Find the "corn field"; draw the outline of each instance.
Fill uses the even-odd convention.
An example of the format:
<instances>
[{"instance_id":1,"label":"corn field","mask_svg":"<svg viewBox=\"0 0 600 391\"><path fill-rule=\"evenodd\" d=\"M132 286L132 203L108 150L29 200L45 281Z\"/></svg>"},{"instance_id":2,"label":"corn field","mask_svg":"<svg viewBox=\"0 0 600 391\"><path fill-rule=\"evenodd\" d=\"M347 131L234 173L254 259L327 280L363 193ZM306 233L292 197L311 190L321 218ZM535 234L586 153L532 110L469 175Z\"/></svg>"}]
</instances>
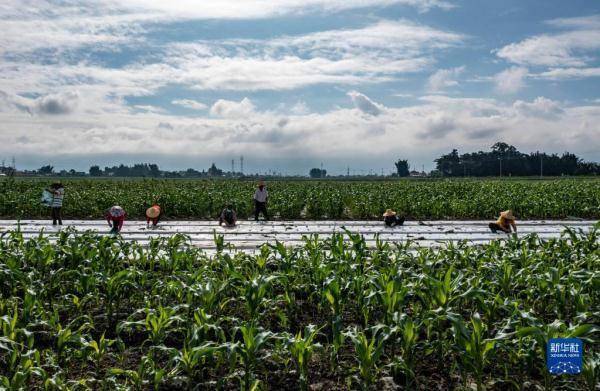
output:
<instances>
[{"instance_id":1,"label":"corn field","mask_svg":"<svg viewBox=\"0 0 600 391\"><path fill-rule=\"evenodd\" d=\"M391 208L410 219L492 219L500 210L511 209L522 219L559 218L575 217L600 219L600 179L558 179L541 181L529 180L471 180L360 182L316 181L275 181L266 184L270 194L269 213L275 219L379 219L386 208ZM253 211L252 197L256 184L250 181L194 180L147 180L126 179L122 180L65 180L66 193L63 213L66 218L101 218L105 210L114 205L123 206L131 218L143 218L145 209L157 201L163 208L166 218L184 218L201 219L216 218L226 203L233 202L240 218L247 218ZM49 211L40 202L41 190L50 184L51 180L25 179L0 179L0 218L33 218L48 217Z\"/></svg>"},{"instance_id":2,"label":"corn field","mask_svg":"<svg viewBox=\"0 0 600 391\"><path fill-rule=\"evenodd\" d=\"M534 234L475 247L460 243L437 249L411 247L409 243L392 243L379 240L374 248L367 247L363 238L346 230L324 240L315 235L305 237L302 246L286 247L280 243L266 244L254 255L227 250L227 244L215 233L216 254L210 256L190 245L188 237L181 235L151 240L147 246L90 233L74 235L69 228L57 234L53 243L47 235L25 240L20 232L5 233L0 240L0 388L62 390L159 390L204 389L241 390L448 389L527 390L550 389L595 390L599 389L600 357L598 338L600 311L600 224L588 233L566 230L560 239L541 240ZM580 337L584 342L584 370L580 376L551 377L545 367L545 344L553 337Z\"/></svg>"}]
</instances>

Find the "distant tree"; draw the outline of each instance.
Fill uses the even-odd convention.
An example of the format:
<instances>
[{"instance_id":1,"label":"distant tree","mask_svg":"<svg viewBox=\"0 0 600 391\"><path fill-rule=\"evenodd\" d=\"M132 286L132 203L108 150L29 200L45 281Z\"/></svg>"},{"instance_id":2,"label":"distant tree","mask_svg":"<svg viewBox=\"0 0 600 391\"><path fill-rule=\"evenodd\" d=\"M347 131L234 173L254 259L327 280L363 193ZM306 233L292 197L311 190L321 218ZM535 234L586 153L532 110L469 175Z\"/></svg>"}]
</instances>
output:
<instances>
[{"instance_id":1,"label":"distant tree","mask_svg":"<svg viewBox=\"0 0 600 391\"><path fill-rule=\"evenodd\" d=\"M150 171L150 175L153 177L159 177L161 173L161 172L157 164L149 164L148 166Z\"/></svg>"},{"instance_id":2,"label":"distant tree","mask_svg":"<svg viewBox=\"0 0 600 391\"><path fill-rule=\"evenodd\" d=\"M54 172L54 167L50 165L45 165L47 166L42 166L42 167L38 169L38 173L42 175L52 175Z\"/></svg>"},{"instance_id":3,"label":"distant tree","mask_svg":"<svg viewBox=\"0 0 600 391\"><path fill-rule=\"evenodd\" d=\"M318 168L312 168L309 172L309 176L312 178L322 178L326 177L327 172L328 171L324 169L322 170Z\"/></svg>"},{"instance_id":4,"label":"distant tree","mask_svg":"<svg viewBox=\"0 0 600 391\"><path fill-rule=\"evenodd\" d=\"M95 177L103 176L102 175L102 171L99 166L95 165L93 166L91 166L89 170L89 175Z\"/></svg>"},{"instance_id":5,"label":"distant tree","mask_svg":"<svg viewBox=\"0 0 600 391\"><path fill-rule=\"evenodd\" d=\"M540 152L525 154L520 152L513 146L503 142L497 142L491 148L491 152L482 152L468 153L460 155L455 148L451 153L442 156L435 160L437 170L443 176L453 177L466 175L471 176L498 176L501 170L502 175L523 176L536 176L540 175L549 176L572 175L596 175L600 174L599 164L582 162L576 155L566 152L561 156L554 154L550 155Z\"/></svg>"},{"instance_id":6,"label":"distant tree","mask_svg":"<svg viewBox=\"0 0 600 391\"><path fill-rule=\"evenodd\" d=\"M396 162L395 163L397 176L402 177L408 177L410 174L410 167L407 160L402 160L400 159Z\"/></svg>"},{"instance_id":7,"label":"distant tree","mask_svg":"<svg viewBox=\"0 0 600 391\"><path fill-rule=\"evenodd\" d=\"M217 168L214 162L208 170L208 175L211 176L222 176L223 174L223 170Z\"/></svg>"}]
</instances>

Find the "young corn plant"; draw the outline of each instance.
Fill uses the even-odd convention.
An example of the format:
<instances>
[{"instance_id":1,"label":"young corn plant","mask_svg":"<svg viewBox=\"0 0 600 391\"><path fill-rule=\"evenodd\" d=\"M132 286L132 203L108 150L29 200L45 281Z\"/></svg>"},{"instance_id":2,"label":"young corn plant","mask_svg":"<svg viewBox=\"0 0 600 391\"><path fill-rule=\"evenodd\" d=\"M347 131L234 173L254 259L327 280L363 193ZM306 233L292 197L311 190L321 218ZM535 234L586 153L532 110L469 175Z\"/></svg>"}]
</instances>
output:
<instances>
[{"instance_id":1,"label":"young corn plant","mask_svg":"<svg viewBox=\"0 0 600 391\"><path fill-rule=\"evenodd\" d=\"M83 345L84 350L85 350L88 357L95 363L96 369L100 368L101 362L109 353L109 348L117 341L115 340L105 338L105 334L103 333L98 341L94 340L86 341Z\"/></svg>"},{"instance_id":2,"label":"young corn plant","mask_svg":"<svg viewBox=\"0 0 600 391\"><path fill-rule=\"evenodd\" d=\"M401 353L399 359L398 359L392 363L392 369L403 372L405 381L405 387L408 389L412 384L412 382L415 378L415 349L417 345L419 336L419 326L413 319L405 314L395 317L394 322L396 326L397 333L401 339Z\"/></svg>"},{"instance_id":3,"label":"young corn plant","mask_svg":"<svg viewBox=\"0 0 600 391\"><path fill-rule=\"evenodd\" d=\"M271 283L278 278L274 275L265 277L264 275L260 275L254 277L244 284L243 293L247 311L251 321L257 321L260 314L261 308L268 306L271 300L267 297L270 292Z\"/></svg>"},{"instance_id":4,"label":"young corn plant","mask_svg":"<svg viewBox=\"0 0 600 391\"><path fill-rule=\"evenodd\" d=\"M299 380L300 389L304 391L308 390L308 365L315 351L322 348L322 345L314 341L321 328L317 328L313 325L307 325L304 330L304 336L300 330L294 337L289 339L287 343L288 349L297 368L300 375Z\"/></svg>"},{"instance_id":5,"label":"young corn plant","mask_svg":"<svg viewBox=\"0 0 600 391\"><path fill-rule=\"evenodd\" d=\"M342 315L342 307L343 303L342 298L342 291L340 286L340 282L336 277L332 277L325 282L324 291L324 296L329 304L332 313L332 317L330 322L331 326L332 340L331 365L333 370L337 367L336 363L338 356L339 349L340 349L344 342Z\"/></svg>"},{"instance_id":6,"label":"young corn plant","mask_svg":"<svg viewBox=\"0 0 600 391\"><path fill-rule=\"evenodd\" d=\"M591 352L584 361L582 373L586 386L589 391L597 390L600 383L600 353Z\"/></svg>"},{"instance_id":7,"label":"young corn plant","mask_svg":"<svg viewBox=\"0 0 600 391\"><path fill-rule=\"evenodd\" d=\"M241 343L237 343L234 348L236 354L240 357L244 370L244 374L241 385L243 390L250 390L258 385L257 380L255 377L255 370L259 361L267 356L265 352L268 345L275 337L270 331L261 331L252 324L248 324L239 327L242 337Z\"/></svg>"},{"instance_id":8,"label":"young corn plant","mask_svg":"<svg viewBox=\"0 0 600 391\"><path fill-rule=\"evenodd\" d=\"M364 331L360 331L355 328L350 331L345 333L351 340L354 346L356 356L355 357L358 362L359 383L362 390L369 390L376 380L379 372L378 364L383 353L385 344L393 332L387 326L379 325L370 329L371 339L366 335Z\"/></svg>"},{"instance_id":9,"label":"young corn plant","mask_svg":"<svg viewBox=\"0 0 600 391\"><path fill-rule=\"evenodd\" d=\"M212 360L214 356L219 354L222 349L222 347L210 342L208 342L202 345L192 347L186 346L181 350L174 349L175 354L172 358L176 370L185 373L187 380L187 388L192 390L195 379L202 379L203 375L203 370L208 362Z\"/></svg>"},{"instance_id":10,"label":"young corn plant","mask_svg":"<svg viewBox=\"0 0 600 391\"><path fill-rule=\"evenodd\" d=\"M465 367L473 372L475 376L478 391L484 390L484 385L483 378L484 370L489 360L496 342L494 339L486 339L485 335L487 327L481 319L479 314L475 313L471 318L470 323L470 327L465 323L460 315L448 315L453 325L456 344L461 350L460 354L461 360Z\"/></svg>"}]
</instances>

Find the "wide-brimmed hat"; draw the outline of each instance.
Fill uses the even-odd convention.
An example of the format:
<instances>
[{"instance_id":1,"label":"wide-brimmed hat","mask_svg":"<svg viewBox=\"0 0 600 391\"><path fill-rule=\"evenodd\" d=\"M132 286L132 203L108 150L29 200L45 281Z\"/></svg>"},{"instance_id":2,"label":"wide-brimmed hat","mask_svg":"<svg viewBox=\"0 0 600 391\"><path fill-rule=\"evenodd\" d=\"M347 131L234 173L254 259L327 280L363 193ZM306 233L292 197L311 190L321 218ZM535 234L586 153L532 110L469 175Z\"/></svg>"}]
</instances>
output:
<instances>
[{"instance_id":1,"label":"wide-brimmed hat","mask_svg":"<svg viewBox=\"0 0 600 391\"><path fill-rule=\"evenodd\" d=\"M118 206L114 206L109 209L109 214L113 217L120 217L124 215L125 213L124 209L122 207Z\"/></svg>"},{"instance_id":2,"label":"wide-brimmed hat","mask_svg":"<svg viewBox=\"0 0 600 391\"><path fill-rule=\"evenodd\" d=\"M391 209L387 209L383 215L383 217L394 216L396 215L396 212Z\"/></svg>"},{"instance_id":3,"label":"wide-brimmed hat","mask_svg":"<svg viewBox=\"0 0 600 391\"><path fill-rule=\"evenodd\" d=\"M500 216L501 216L505 218L510 220L514 220L515 218L511 210L507 210L502 212L501 211Z\"/></svg>"},{"instance_id":4,"label":"wide-brimmed hat","mask_svg":"<svg viewBox=\"0 0 600 391\"><path fill-rule=\"evenodd\" d=\"M160 214L160 209L157 205L151 207L146 210L146 216L149 218L157 218Z\"/></svg>"}]
</instances>

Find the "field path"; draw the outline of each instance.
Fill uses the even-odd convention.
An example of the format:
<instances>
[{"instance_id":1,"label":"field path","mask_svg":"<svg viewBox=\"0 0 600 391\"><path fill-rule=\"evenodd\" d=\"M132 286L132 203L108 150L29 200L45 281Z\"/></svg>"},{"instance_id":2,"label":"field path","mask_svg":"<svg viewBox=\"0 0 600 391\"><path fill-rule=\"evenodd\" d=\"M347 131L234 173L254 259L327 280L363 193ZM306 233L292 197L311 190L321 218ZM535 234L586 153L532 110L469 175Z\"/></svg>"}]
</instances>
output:
<instances>
[{"instance_id":1,"label":"field path","mask_svg":"<svg viewBox=\"0 0 600 391\"><path fill-rule=\"evenodd\" d=\"M214 250L213 232L223 235L226 242L234 245L237 249L252 250L267 242L273 243L278 240L288 245L301 245L303 235L318 234L320 238L327 238L334 232L340 232L345 227L355 233L360 233L364 235L369 245L374 245L376 233L382 240L396 242L414 241L415 245L432 247L455 241L466 240L474 244L482 244L494 239L507 238L506 234L492 234L487 227L488 221L408 221L402 227L386 228L381 222L373 221L277 221L256 223L252 221L240 221L236 228L219 227L215 221L164 221L155 229L147 229L144 221L126 221L121 234L124 239L146 244L151 237L167 237L175 233L180 233L189 235L194 245L207 250ZM587 220L532 220L518 222L519 235L534 233L545 239L559 237L562 231L567 227L588 232L596 222ZM0 220L0 233L20 229L26 238L36 236L43 232L49 235L54 235L59 231L52 226L48 220ZM69 226L78 231L89 230L108 235L109 228L104 220L65 220L62 230Z\"/></svg>"}]
</instances>

